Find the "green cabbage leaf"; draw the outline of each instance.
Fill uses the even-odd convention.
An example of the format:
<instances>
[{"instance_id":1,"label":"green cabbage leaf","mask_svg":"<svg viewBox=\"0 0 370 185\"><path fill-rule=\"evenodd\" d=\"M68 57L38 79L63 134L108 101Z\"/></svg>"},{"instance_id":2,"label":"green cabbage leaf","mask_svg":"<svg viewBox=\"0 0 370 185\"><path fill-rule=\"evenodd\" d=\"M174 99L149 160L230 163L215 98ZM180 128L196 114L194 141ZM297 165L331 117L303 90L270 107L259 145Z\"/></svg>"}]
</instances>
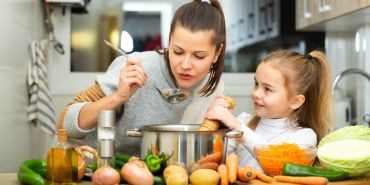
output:
<instances>
[{"instance_id":1,"label":"green cabbage leaf","mask_svg":"<svg viewBox=\"0 0 370 185\"><path fill-rule=\"evenodd\" d=\"M348 126L340 129L329 134L322 139L319 144L317 152L317 155L321 164L326 168L329 168L343 171L348 172L351 177L360 176L365 173L370 171L370 128L363 126L356 125L358 126Z\"/></svg>"}]
</instances>

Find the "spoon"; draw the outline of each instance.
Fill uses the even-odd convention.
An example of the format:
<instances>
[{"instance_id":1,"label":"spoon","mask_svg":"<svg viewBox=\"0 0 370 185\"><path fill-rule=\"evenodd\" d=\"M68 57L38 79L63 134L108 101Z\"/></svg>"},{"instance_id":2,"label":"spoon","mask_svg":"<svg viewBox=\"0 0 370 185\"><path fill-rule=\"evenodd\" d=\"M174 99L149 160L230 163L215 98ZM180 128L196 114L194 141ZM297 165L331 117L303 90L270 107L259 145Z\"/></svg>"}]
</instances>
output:
<instances>
[{"instance_id":1,"label":"spoon","mask_svg":"<svg viewBox=\"0 0 370 185\"><path fill-rule=\"evenodd\" d=\"M164 100L172 104L175 104L180 102L186 99L189 95L189 91L184 89L169 88L165 89L159 89L153 81L154 87L157 90ZM121 49L105 40L104 39L105 44L124 56L124 57L128 58L127 54ZM149 76L145 73L147 72L144 72L146 76Z\"/></svg>"}]
</instances>

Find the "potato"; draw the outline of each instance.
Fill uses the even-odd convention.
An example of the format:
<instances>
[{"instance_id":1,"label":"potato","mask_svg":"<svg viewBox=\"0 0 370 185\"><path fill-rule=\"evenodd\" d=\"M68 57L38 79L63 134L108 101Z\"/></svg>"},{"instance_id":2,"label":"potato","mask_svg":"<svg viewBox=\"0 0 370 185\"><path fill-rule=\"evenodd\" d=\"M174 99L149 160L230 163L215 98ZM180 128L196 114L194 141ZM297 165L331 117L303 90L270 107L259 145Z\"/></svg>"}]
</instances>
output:
<instances>
[{"instance_id":1,"label":"potato","mask_svg":"<svg viewBox=\"0 0 370 185\"><path fill-rule=\"evenodd\" d=\"M188 175L186 171L183 167L176 165L171 165L166 167L163 173L164 178L167 185L188 185Z\"/></svg>"},{"instance_id":2,"label":"potato","mask_svg":"<svg viewBox=\"0 0 370 185\"><path fill-rule=\"evenodd\" d=\"M192 185L216 185L219 183L220 177L219 173L213 170L209 169L199 169L195 171L190 175L190 181Z\"/></svg>"}]
</instances>

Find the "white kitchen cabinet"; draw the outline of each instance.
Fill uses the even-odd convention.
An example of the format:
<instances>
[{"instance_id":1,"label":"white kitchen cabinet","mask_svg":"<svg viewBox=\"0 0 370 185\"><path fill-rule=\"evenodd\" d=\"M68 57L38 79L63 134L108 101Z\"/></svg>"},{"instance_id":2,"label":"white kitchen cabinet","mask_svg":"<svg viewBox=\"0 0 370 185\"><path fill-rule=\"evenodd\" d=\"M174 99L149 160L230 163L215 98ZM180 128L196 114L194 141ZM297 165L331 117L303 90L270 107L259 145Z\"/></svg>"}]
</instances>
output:
<instances>
[{"instance_id":1,"label":"white kitchen cabinet","mask_svg":"<svg viewBox=\"0 0 370 185\"><path fill-rule=\"evenodd\" d=\"M339 31L343 30L352 29L354 26L363 21L364 17L368 16L368 10L367 10L370 6L370 0L296 0L296 29L305 31L322 30L328 30ZM351 14L356 12L359 11L357 14ZM344 18L337 19L342 16ZM346 16L350 14L350 17Z\"/></svg>"},{"instance_id":2,"label":"white kitchen cabinet","mask_svg":"<svg viewBox=\"0 0 370 185\"><path fill-rule=\"evenodd\" d=\"M280 0L222 0L220 1L224 11L226 23L227 37L227 52L234 53L238 51L241 48L269 38L271 38L279 35L280 9Z\"/></svg>"}]
</instances>

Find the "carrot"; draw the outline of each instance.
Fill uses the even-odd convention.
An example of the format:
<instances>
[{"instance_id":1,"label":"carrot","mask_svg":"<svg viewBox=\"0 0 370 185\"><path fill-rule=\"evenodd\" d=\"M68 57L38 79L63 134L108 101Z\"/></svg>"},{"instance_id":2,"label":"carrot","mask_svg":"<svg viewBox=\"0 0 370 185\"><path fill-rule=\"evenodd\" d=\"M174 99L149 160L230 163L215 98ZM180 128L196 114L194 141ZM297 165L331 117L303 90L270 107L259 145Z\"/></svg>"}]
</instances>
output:
<instances>
[{"instance_id":1,"label":"carrot","mask_svg":"<svg viewBox=\"0 0 370 185\"><path fill-rule=\"evenodd\" d=\"M198 162L199 164L208 163L218 163L218 165L221 161L222 157L222 152L216 152L211 154L210 154L201 158Z\"/></svg>"},{"instance_id":2,"label":"carrot","mask_svg":"<svg viewBox=\"0 0 370 185\"><path fill-rule=\"evenodd\" d=\"M273 180L273 178L267 175L266 175L260 171L259 170L255 170L255 171L257 178L264 182L269 183L271 183Z\"/></svg>"},{"instance_id":3,"label":"carrot","mask_svg":"<svg viewBox=\"0 0 370 185\"><path fill-rule=\"evenodd\" d=\"M308 177L304 177L288 176L284 176L279 175L272 177L276 180L281 182L294 183L308 185L327 185L328 181L325 177L318 177L314 176Z\"/></svg>"},{"instance_id":4,"label":"carrot","mask_svg":"<svg viewBox=\"0 0 370 185\"><path fill-rule=\"evenodd\" d=\"M229 175L229 182L233 183L236 182L238 166L238 156L234 153L232 153L228 155L226 159L226 166L228 167Z\"/></svg>"},{"instance_id":5,"label":"carrot","mask_svg":"<svg viewBox=\"0 0 370 185\"><path fill-rule=\"evenodd\" d=\"M219 135L215 135L215 139L213 141L213 149L214 153L220 152L221 154L223 151L223 142L220 137Z\"/></svg>"},{"instance_id":6,"label":"carrot","mask_svg":"<svg viewBox=\"0 0 370 185\"><path fill-rule=\"evenodd\" d=\"M221 185L228 185L228 169L226 165L225 164L221 164L218 168L218 173L220 174L221 180Z\"/></svg>"},{"instance_id":7,"label":"carrot","mask_svg":"<svg viewBox=\"0 0 370 185\"><path fill-rule=\"evenodd\" d=\"M217 163L210 162L208 163L204 163L200 164L199 169L211 169L217 171L219 166L219 164Z\"/></svg>"},{"instance_id":8,"label":"carrot","mask_svg":"<svg viewBox=\"0 0 370 185\"><path fill-rule=\"evenodd\" d=\"M248 182L256 178L256 174L254 170L250 167L249 166L245 166L241 168L238 168L237 174L237 178L241 181L244 182Z\"/></svg>"}]
</instances>

